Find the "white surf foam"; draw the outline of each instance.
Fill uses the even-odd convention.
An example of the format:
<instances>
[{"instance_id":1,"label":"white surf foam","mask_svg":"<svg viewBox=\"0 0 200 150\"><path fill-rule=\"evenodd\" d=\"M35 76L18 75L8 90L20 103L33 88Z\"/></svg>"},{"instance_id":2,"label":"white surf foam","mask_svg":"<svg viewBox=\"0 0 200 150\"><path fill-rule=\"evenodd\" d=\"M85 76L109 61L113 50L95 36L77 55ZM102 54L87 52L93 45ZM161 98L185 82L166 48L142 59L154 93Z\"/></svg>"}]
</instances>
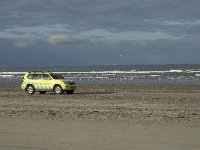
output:
<instances>
[{"instance_id":1,"label":"white surf foam","mask_svg":"<svg viewBox=\"0 0 200 150\"><path fill-rule=\"evenodd\" d=\"M10 78L14 76L15 75L0 75L0 77L5 78Z\"/></svg>"},{"instance_id":2,"label":"white surf foam","mask_svg":"<svg viewBox=\"0 0 200 150\"><path fill-rule=\"evenodd\" d=\"M110 70L112 71L90 71L84 72L86 71L82 72L79 71L75 72L56 72L54 73L67 74L108 74L106 75L111 74L109 75L113 74L111 75L116 74L148 74L161 73L159 74L166 73L180 73L184 71L182 70L171 70L155 71L138 71L134 70L126 71L114 70ZM12 75L24 74L27 72L0 72L0 75L5 75L3 74ZM198 71L187 70L187 72L200 72L200 70Z\"/></svg>"},{"instance_id":3,"label":"white surf foam","mask_svg":"<svg viewBox=\"0 0 200 150\"><path fill-rule=\"evenodd\" d=\"M25 74L27 72L0 72L1 75L5 75L3 74L10 75L14 75L21 74Z\"/></svg>"}]
</instances>

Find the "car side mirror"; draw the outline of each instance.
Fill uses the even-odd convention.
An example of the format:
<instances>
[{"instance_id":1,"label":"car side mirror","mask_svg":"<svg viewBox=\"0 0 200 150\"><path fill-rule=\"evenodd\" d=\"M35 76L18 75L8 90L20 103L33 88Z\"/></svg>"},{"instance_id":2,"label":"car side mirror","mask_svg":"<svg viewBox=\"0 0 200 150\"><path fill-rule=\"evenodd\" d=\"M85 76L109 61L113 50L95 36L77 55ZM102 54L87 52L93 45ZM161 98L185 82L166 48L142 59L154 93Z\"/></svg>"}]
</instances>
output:
<instances>
[{"instance_id":1,"label":"car side mirror","mask_svg":"<svg viewBox=\"0 0 200 150\"><path fill-rule=\"evenodd\" d=\"M48 76L47 80L51 80L50 76L49 78Z\"/></svg>"}]
</instances>

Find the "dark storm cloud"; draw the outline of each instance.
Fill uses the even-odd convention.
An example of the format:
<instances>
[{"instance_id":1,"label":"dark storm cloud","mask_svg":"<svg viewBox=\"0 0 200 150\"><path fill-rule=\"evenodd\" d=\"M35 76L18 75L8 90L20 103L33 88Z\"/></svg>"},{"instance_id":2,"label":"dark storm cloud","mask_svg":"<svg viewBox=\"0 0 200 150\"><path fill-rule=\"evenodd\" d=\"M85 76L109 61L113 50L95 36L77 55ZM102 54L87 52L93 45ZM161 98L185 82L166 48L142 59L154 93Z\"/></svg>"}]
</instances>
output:
<instances>
[{"instance_id":1,"label":"dark storm cloud","mask_svg":"<svg viewBox=\"0 0 200 150\"><path fill-rule=\"evenodd\" d=\"M18 0L14 1L0 1L0 8L1 16L0 14L1 27L7 28L7 27L15 25L24 26L31 26L45 24L53 24L58 23L71 25L77 29L83 30L87 30L99 28L108 29L115 29L124 31L135 30L149 31L161 29L162 31L162 24L158 24L158 22L163 21L178 21L182 22L199 20L200 8L199 10L200 1L196 0L166 0L123 0L125 1L117 0L61 0L57 1L41 0Z\"/></svg>"},{"instance_id":2,"label":"dark storm cloud","mask_svg":"<svg viewBox=\"0 0 200 150\"><path fill-rule=\"evenodd\" d=\"M10 0L8 1L0 1L0 63L4 65L10 65L14 64L23 65L25 61L30 65L44 64L49 65L50 60L56 57L58 65L65 63L69 65L77 65L82 64L87 65L89 60L95 64L124 64L147 63L198 63L199 48L200 30L200 1L198 0L106 0L61 0L57 1L51 0ZM48 58L45 60L41 58ZM11 61L8 61L10 57Z\"/></svg>"}]
</instances>

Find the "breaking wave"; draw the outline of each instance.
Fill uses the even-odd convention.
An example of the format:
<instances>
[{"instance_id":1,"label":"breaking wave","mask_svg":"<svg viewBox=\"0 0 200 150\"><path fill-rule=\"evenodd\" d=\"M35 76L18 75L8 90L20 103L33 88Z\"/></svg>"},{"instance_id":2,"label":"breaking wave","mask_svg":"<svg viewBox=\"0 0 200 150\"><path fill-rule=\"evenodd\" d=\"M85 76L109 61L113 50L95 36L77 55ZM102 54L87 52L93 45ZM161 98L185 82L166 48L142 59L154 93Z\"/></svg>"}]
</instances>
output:
<instances>
[{"instance_id":1,"label":"breaking wave","mask_svg":"<svg viewBox=\"0 0 200 150\"><path fill-rule=\"evenodd\" d=\"M95 71L58 71L55 73L60 73L64 75L65 78L69 79L74 80L79 83L126 83L147 82L165 82L169 83L176 82L180 82L185 83L183 82L192 83L200 83L200 69L170 69L168 70L125 70L127 71L121 70L111 70L101 71L103 70ZM0 82L19 82L21 81L23 76L26 72L11 72L2 71L4 72L0 72Z\"/></svg>"}]
</instances>

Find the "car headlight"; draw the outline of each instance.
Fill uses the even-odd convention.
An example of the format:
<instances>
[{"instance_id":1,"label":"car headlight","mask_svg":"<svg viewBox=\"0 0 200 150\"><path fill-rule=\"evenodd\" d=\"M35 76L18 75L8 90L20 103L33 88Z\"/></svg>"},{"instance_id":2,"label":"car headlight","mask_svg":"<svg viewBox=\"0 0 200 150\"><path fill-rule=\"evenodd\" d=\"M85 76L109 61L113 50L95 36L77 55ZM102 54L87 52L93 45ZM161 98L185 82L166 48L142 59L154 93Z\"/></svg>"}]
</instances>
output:
<instances>
[{"instance_id":1,"label":"car headlight","mask_svg":"<svg viewBox=\"0 0 200 150\"><path fill-rule=\"evenodd\" d=\"M70 84L69 81L64 81L64 84Z\"/></svg>"}]
</instances>

